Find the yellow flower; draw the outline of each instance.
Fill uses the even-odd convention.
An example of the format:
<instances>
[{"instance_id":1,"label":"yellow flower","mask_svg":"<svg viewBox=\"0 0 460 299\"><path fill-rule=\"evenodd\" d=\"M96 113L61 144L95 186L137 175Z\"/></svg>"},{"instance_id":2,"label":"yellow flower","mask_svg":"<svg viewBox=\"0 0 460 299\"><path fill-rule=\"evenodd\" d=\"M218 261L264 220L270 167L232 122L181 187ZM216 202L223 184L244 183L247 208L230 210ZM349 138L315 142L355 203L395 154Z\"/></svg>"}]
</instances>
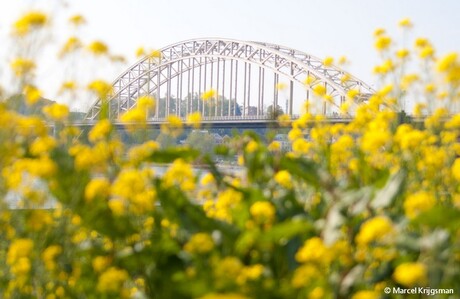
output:
<instances>
[{"instance_id":1,"label":"yellow flower","mask_svg":"<svg viewBox=\"0 0 460 299\"><path fill-rule=\"evenodd\" d=\"M184 249L186 251L190 253L205 254L211 251L214 247L214 243L210 235L205 233L198 233L193 235L189 241L185 244Z\"/></svg>"},{"instance_id":2,"label":"yellow flower","mask_svg":"<svg viewBox=\"0 0 460 299\"><path fill-rule=\"evenodd\" d=\"M68 106L56 103L51 105L43 107L43 113L50 118L55 121L62 121L66 120L69 114L69 111Z\"/></svg>"},{"instance_id":3,"label":"yellow flower","mask_svg":"<svg viewBox=\"0 0 460 299\"><path fill-rule=\"evenodd\" d=\"M432 46L426 46L421 49L420 48L419 57L423 59L433 58L435 51Z\"/></svg>"},{"instance_id":4,"label":"yellow flower","mask_svg":"<svg viewBox=\"0 0 460 299\"><path fill-rule=\"evenodd\" d=\"M413 25L410 19L409 18L405 18L399 21L399 26L403 28L411 28Z\"/></svg>"},{"instance_id":5,"label":"yellow flower","mask_svg":"<svg viewBox=\"0 0 460 299\"><path fill-rule=\"evenodd\" d=\"M204 92L201 96L201 98L205 101L215 98L215 97L217 94L216 90L212 89L209 90Z\"/></svg>"},{"instance_id":6,"label":"yellow flower","mask_svg":"<svg viewBox=\"0 0 460 299\"><path fill-rule=\"evenodd\" d=\"M312 262L313 263L328 264L331 259L331 255L327 246L323 242L321 238L317 237L314 237L307 240L304 244L298 251L295 256L295 259L300 263Z\"/></svg>"},{"instance_id":7,"label":"yellow flower","mask_svg":"<svg viewBox=\"0 0 460 299\"><path fill-rule=\"evenodd\" d=\"M334 60L333 57L328 57L330 56L326 57L323 61L323 65L327 67L330 66L332 66Z\"/></svg>"},{"instance_id":8,"label":"yellow flower","mask_svg":"<svg viewBox=\"0 0 460 299\"><path fill-rule=\"evenodd\" d=\"M26 85L24 88L24 90L26 101L28 105L33 105L40 100L40 99L42 95L40 90L34 86L30 85Z\"/></svg>"},{"instance_id":9,"label":"yellow flower","mask_svg":"<svg viewBox=\"0 0 460 299\"><path fill-rule=\"evenodd\" d=\"M207 185L215 183L215 180L213 175L211 175L213 174L209 172L205 174L201 179L200 184L203 185Z\"/></svg>"},{"instance_id":10,"label":"yellow flower","mask_svg":"<svg viewBox=\"0 0 460 299\"><path fill-rule=\"evenodd\" d=\"M452 174L455 179L459 182L460 182L460 158L457 158L453 164L452 167Z\"/></svg>"},{"instance_id":11,"label":"yellow flower","mask_svg":"<svg viewBox=\"0 0 460 299\"><path fill-rule=\"evenodd\" d=\"M100 177L102 178L97 177L99 178L93 178L88 184L85 188L85 201L90 202L97 197L106 198L107 198L110 193L110 182L105 178Z\"/></svg>"},{"instance_id":12,"label":"yellow flower","mask_svg":"<svg viewBox=\"0 0 460 299\"><path fill-rule=\"evenodd\" d=\"M240 294L234 293L211 293L197 299L250 299L250 298Z\"/></svg>"},{"instance_id":13,"label":"yellow flower","mask_svg":"<svg viewBox=\"0 0 460 299\"><path fill-rule=\"evenodd\" d=\"M415 41L415 47L419 48L423 48L432 44L425 38L417 38Z\"/></svg>"},{"instance_id":14,"label":"yellow flower","mask_svg":"<svg viewBox=\"0 0 460 299\"><path fill-rule=\"evenodd\" d=\"M319 84L313 87L313 93L317 96L325 96L327 91L325 86L323 85Z\"/></svg>"},{"instance_id":15,"label":"yellow flower","mask_svg":"<svg viewBox=\"0 0 460 299\"><path fill-rule=\"evenodd\" d=\"M180 186L181 189L185 191L191 191L195 189L195 176L192 169L190 164L185 162L183 159L176 159L168 169L164 175L163 180L165 185L169 187L176 185Z\"/></svg>"},{"instance_id":16,"label":"yellow flower","mask_svg":"<svg viewBox=\"0 0 460 299\"><path fill-rule=\"evenodd\" d=\"M410 219L417 217L421 213L430 210L434 206L436 202L434 196L429 193L424 191L420 191L407 197L404 202L404 208L406 216Z\"/></svg>"},{"instance_id":17,"label":"yellow flower","mask_svg":"<svg viewBox=\"0 0 460 299\"><path fill-rule=\"evenodd\" d=\"M107 256L97 256L93 258L92 262L92 266L95 272L99 273L105 270L111 263L111 258Z\"/></svg>"},{"instance_id":18,"label":"yellow flower","mask_svg":"<svg viewBox=\"0 0 460 299\"><path fill-rule=\"evenodd\" d=\"M87 47L88 50L92 53L97 56L102 55L104 55L108 53L108 48L106 44L100 41L92 41Z\"/></svg>"},{"instance_id":19,"label":"yellow flower","mask_svg":"<svg viewBox=\"0 0 460 299\"><path fill-rule=\"evenodd\" d=\"M79 26L85 24L86 22L85 18L81 15L77 14L78 15L74 15L69 18L69 22L73 25L75 26Z\"/></svg>"},{"instance_id":20,"label":"yellow flower","mask_svg":"<svg viewBox=\"0 0 460 299\"><path fill-rule=\"evenodd\" d=\"M43 136L45 137L40 137L33 141L31 145L30 146L30 153L33 155L37 156L44 155L48 155L51 150L55 148L57 144L56 140L52 137L48 136Z\"/></svg>"},{"instance_id":21,"label":"yellow flower","mask_svg":"<svg viewBox=\"0 0 460 299\"><path fill-rule=\"evenodd\" d=\"M350 99L355 99L360 93L360 91L356 89L351 89L347 91L347 97Z\"/></svg>"},{"instance_id":22,"label":"yellow flower","mask_svg":"<svg viewBox=\"0 0 460 299\"><path fill-rule=\"evenodd\" d=\"M278 90L283 90L287 88L287 84L283 82L280 82L276 84L275 88Z\"/></svg>"},{"instance_id":23,"label":"yellow flower","mask_svg":"<svg viewBox=\"0 0 460 299\"><path fill-rule=\"evenodd\" d=\"M29 33L33 30L41 28L47 24L48 18L46 14L42 12L38 11L30 11L19 18L14 24L14 30L15 34L19 36L23 36Z\"/></svg>"},{"instance_id":24,"label":"yellow flower","mask_svg":"<svg viewBox=\"0 0 460 299\"><path fill-rule=\"evenodd\" d=\"M294 288L301 288L307 286L313 282L321 273L318 271L317 267L311 264L304 264L295 270L293 275L292 282L291 282Z\"/></svg>"},{"instance_id":25,"label":"yellow flower","mask_svg":"<svg viewBox=\"0 0 460 299\"><path fill-rule=\"evenodd\" d=\"M246 152L249 153L253 153L259 148L259 144L256 141L252 140L248 142L245 148Z\"/></svg>"},{"instance_id":26,"label":"yellow flower","mask_svg":"<svg viewBox=\"0 0 460 299\"><path fill-rule=\"evenodd\" d=\"M82 43L78 37L72 36L70 37L69 37L60 50L58 55L60 58L64 57L69 54L74 52L79 49L82 48Z\"/></svg>"},{"instance_id":27,"label":"yellow flower","mask_svg":"<svg viewBox=\"0 0 460 299\"><path fill-rule=\"evenodd\" d=\"M182 132L183 126L182 120L177 116L173 115L169 115L166 120L167 121L166 123L161 125L161 131L163 134L170 135L174 137L178 137Z\"/></svg>"},{"instance_id":28,"label":"yellow flower","mask_svg":"<svg viewBox=\"0 0 460 299\"><path fill-rule=\"evenodd\" d=\"M95 93L99 98L106 98L112 91L112 85L102 80L95 80L88 84L87 89Z\"/></svg>"},{"instance_id":29,"label":"yellow flower","mask_svg":"<svg viewBox=\"0 0 460 299\"><path fill-rule=\"evenodd\" d=\"M128 153L128 157L129 161L135 164L141 163L142 162L150 157L155 151L159 149L159 145L156 141L151 140L149 141L148 141L143 144L136 146L134 146L130 149Z\"/></svg>"},{"instance_id":30,"label":"yellow flower","mask_svg":"<svg viewBox=\"0 0 460 299\"><path fill-rule=\"evenodd\" d=\"M280 125L280 126L285 127L289 126L290 125L290 121L291 121L290 115L286 114L282 114L277 117L277 120Z\"/></svg>"},{"instance_id":31,"label":"yellow flower","mask_svg":"<svg viewBox=\"0 0 460 299\"><path fill-rule=\"evenodd\" d=\"M99 121L98 121L90 131L88 135L88 140L94 143L95 143L108 137L112 129L112 125L109 119L103 119Z\"/></svg>"},{"instance_id":32,"label":"yellow flower","mask_svg":"<svg viewBox=\"0 0 460 299\"><path fill-rule=\"evenodd\" d=\"M284 187L288 189L290 189L293 187L292 182L292 178L289 172L285 170L280 170L282 171L277 172L274 178L277 183Z\"/></svg>"},{"instance_id":33,"label":"yellow flower","mask_svg":"<svg viewBox=\"0 0 460 299\"><path fill-rule=\"evenodd\" d=\"M30 74L35 70L36 66L35 62L33 60L19 57L19 58L14 59L11 63L11 67L14 73L17 77L23 77Z\"/></svg>"},{"instance_id":34,"label":"yellow flower","mask_svg":"<svg viewBox=\"0 0 460 299\"><path fill-rule=\"evenodd\" d=\"M416 285L421 285L425 283L427 278L427 270L425 265L416 261L415 263L403 263L397 266L393 274L393 277L396 282L406 287L412 287Z\"/></svg>"},{"instance_id":35,"label":"yellow flower","mask_svg":"<svg viewBox=\"0 0 460 299\"><path fill-rule=\"evenodd\" d=\"M148 95L146 95L139 97L137 100L137 107L142 110L146 110L147 111L154 108L155 104L155 99L152 97Z\"/></svg>"},{"instance_id":36,"label":"yellow flower","mask_svg":"<svg viewBox=\"0 0 460 299\"><path fill-rule=\"evenodd\" d=\"M152 171L148 169L140 170L128 168L124 168L118 175L112 186L111 191L113 196L129 202L131 210L138 214L153 210L156 196L156 192L150 182L153 175Z\"/></svg>"},{"instance_id":37,"label":"yellow flower","mask_svg":"<svg viewBox=\"0 0 460 299\"><path fill-rule=\"evenodd\" d=\"M375 291L365 290L361 291L359 291L352 296L352 299L379 299L381 294Z\"/></svg>"},{"instance_id":38,"label":"yellow flower","mask_svg":"<svg viewBox=\"0 0 460 299\"><path fill-rule=\"evenodd\" d=\"M110 267L100 275L98 281L97 286L97 290L102 293L116 293L120 292L122 288L124 283L128 280L129 276L125 270L119 269L115 267Z\"/></svg>"},{"instance_id":39,"label":"yellow flower","mask_svg":"<svg viewBox=\"0 0 460 299\"><path fill-rule=\"evenodd\" d=\"M54 270L56 268L56 264L55 260L56 256L57 256L62 253L62 247L58 245L51 245L44 250L42 254L42 258L44 262L46 269L50 271Z\"/></svg>"},{"instance_id":40,"label":"yellow flower","mask_svg":"<svg viewBox=\"0 0 460 299\"><path fill-rule=\"evenodd\" d=\"M313 76L309 75L304 79L303 83L308 86L309 86L317 79Z\"/></svg>"},{"instance_id":41,"label":"yellow flower","mask_svg":"<svg viewBox=\"0 0 460 299\"><path fill-rule=\"evenodd\" d=\"M307 154L310 149L312 146L313 145L304 139L300 138L297 139L292 142L292 148L294 153L299 154Z\"/></svg>"},{"instance_id":42,"label":"yellow flower","mask_svg":"<svg viewBox=\"0 0 460 299\"><path fill-rule=\"evenodd\" d=\"M272 203L264 201L258 201L251 205L250 209L250 213L255 220L261 223L266 223L266 222L270 223L274 220L276 211L275 212L275 208Z\"/></svg>"},{"instance_id":43,"label":"yellow flower","mask_svg":"<svg viewBox=\"0 0 460 299\"><path fill-rule=\"evenodd\" d=\"M30 255L33 249L34 245L33 241L30 239L20 238L22 239L17 239L12 242L8 250L7 254L7 258L6 260L7 264L12 265L16 263L20 258L27 257Z\"/></svg>"},{"instance_id":44,"label":"yellow flower","mask_svg":"<svg viewBox=\"0 0 460 299\"><path fill-rule=\"evenodd\" d=\"M138 58L140 58L146 55L146 52L144 47L139 47L136 51L135 56Z\"/></svg>"},{"instance_id":45,"label":"yellow flower","mask_svg":"<svg viewBox=\"0 0 460 299\"><path fill-rule=\"evenodd\" d=\"M192 113L191 112L188 116L187 114L187 123L191 125L195 128L197 129L200 128L202 119L201 114L200 112L196 112Z\"/></svg>"},{"instance_id":46,"label":"yellow flower","mask_svg":"<svg viewBox=\"0 0 460 299\"><path fill-rule=\"evenodd\" d=\"M374 32L374 36L377 37L382 35L386 33L386 31L382 28L377 28Z\"/></svg>"},{"instance_id":47,"label":"yellow flower","mask_svg":"<svg viewBox=\"0 0 460 299\"><path fill-rule=\"evenodd\" d=\"M408 57L410 53L408 49L404 48L400 49L396 51L396 56L401 59L404 59Z\"/></svg>"},{"instance_id":48,"label":"yellow flower","mask_svg":"<svg viewBox=\"0 0 460 299\"><path fill-rule=\"evenodd\" d=\"M392 42L390 37L385 35L379 35L377 37L374 45L377 50L379 51L383 51L387 49L388 49Z\"/></svg>"},{"instance_id":49,"label":"yellow flower","mask_svg":"<svg viewBox=\"0 0 460 299\"><path fill-rule=\"evenodd\" d=\"M66 92L74 91L77 87L76 83L73 81L66 81L62 83L60 89L59 88L59 93L60 95Z\"/></svg>"},{"instance_id":50,"label":"yellow flower","mask_svg":"<svg viewBox=\"0 0 460 299\"><path fill-rule=\"evenodd\" d=\"M370 219L363 223L358 234L355 239L356 243L359 245L367 246L367 244L374 242L378 242L385 241L386 237L387 237L394 231L393 226L390 220L383 216L377 216L371 219Z\"/></svg>"}]
</instances>

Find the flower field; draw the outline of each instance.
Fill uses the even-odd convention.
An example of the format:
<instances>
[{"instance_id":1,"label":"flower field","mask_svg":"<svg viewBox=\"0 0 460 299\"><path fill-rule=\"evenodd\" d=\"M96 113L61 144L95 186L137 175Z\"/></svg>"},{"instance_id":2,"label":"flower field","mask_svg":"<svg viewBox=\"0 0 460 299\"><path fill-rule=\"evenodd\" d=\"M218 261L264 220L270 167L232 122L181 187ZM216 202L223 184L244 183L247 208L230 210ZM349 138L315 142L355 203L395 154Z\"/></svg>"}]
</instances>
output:
<instances>
[{"instance_id":1,"label":"flower field","mask_svg":"<svg viewBox=\"0 0 460 299\"><path fill-rule=\"evenodd\" d=\"M319 298L413 298L406 295L385 294L385 288L428 287L432 289L453 289L455 294L436 294L434 298L458 298L460 291L460 117L457 110L460 97L460 57L455 52L438 58L432 44L426 38L416 38L413 47L401 48L381 28L375 31L375 47L383 60L374 70L381 86L366 103L356 105L357 92L351 89L342 108L343 115L355 115L348 124L327 124L321 116L306 112L292 122L286 114L279 117L279 124L288 127L291 150L283 151L279 142L247 131L214 150L222 157L236 157L245 174L240 176L222 173L210 159L191 147L162 148L158 143L145 137L147 111L155 107L155 99L147 95L138 100L138 106L121 116L128 133L142 138L138 144L129 146L123 142L110 120L104 116L86 133L71 125L68 105L51 103L26 116L7 106L8 93L3 94L0 106L0 298L191 298L196 299ZM35 53L52 28L49 14L34 11L25 14L12 25L12 40L22 49L8 67L29 109L38 106L42 93L37 83ZM69 38L57 55L62 59L77 59L82 52L98 57L103 56L113 63L120 59L101 40L86 44L76 35ZM70 97L81 89L105 100L112 89L109 83L97 79L86 85L70 80L62 82L62 97ZM163 134L177 137L186 126L200 127L200 115L195 113L184 123L174 116L161 129ZM327 90L318 87L313 89L317 102L328 101ZM209 172L200 178L193 169L195 161L205 164ZM70 26L77 27L85 23L84 16L70 17ZM161 177L154 172L153 165L165 164L168 170ZM414 111L405 111L405 99L415 100ZM400 22L401 30L410 31L411 22L407 19ZM151 55L152 59L162 54L138 49L139 55ZM407 72L409 61L421 67L415 72ZM54 209L41 208L51 199L55 201ZM8 198L19 198L16 208L12 209ZM202 96L212 98L216 92L210 89ZM333 64L331 57L324 63Z\"/></svg>"}]
</instances>

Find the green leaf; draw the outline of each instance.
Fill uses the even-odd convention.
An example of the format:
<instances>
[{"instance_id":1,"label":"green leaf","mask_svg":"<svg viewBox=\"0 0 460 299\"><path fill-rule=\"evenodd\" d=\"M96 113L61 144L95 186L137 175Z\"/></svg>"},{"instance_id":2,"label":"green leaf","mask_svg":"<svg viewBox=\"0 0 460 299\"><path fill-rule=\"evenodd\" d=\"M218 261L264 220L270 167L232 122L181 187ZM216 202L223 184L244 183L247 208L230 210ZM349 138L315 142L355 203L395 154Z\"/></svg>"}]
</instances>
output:
<instances>
[{"instance_id":1,"label":"green leaf","mask_svg":"<svg viewBox=\"0 0 460 299\"><path fill-rule=\"evenodd\" d=\"M375 209L387 207L390 205L400 192L401 189L406 176L405 172L399 172L394 175L390 177L386 184L382 189L378 191L371 203L371 207Z\"/></svg>"},{"instance_id":2,"label":"green leaf","mask_svg":"<svg viewBox=\"0 0 460 299\"><path fill-rule=\"evenodd\" d=\"M318 166L314 162L301 158L291 158L284 156L280 162L280 167L288 171L293 175L307 182L316 187L320 187L320 175L318 171Z\"/></svg>"},{"instance_id":3,"label":"green leaf","mask_svg":"<svg viewBox=\"0 0 460 299\"><path fill-rule=\"evenodd\" d=\"M455 231L460 228L460 211L446 206L439 205L434 207L430 210L422 213L412 221L412 224L419 226L427 226L433 228L445 228L452 231Z\"/></svg>"},{"instance_id":4,"label":"green leaf","mask_svg":"<svg viewBox=\"0 0 460 299\"><path fill-rule=\"evenodd\" d=\"M199 152L193 149L175 147L177 148L170 148L153 153L151 157L148 160L152 162L159 163L170 163L174 162L174 160L181 158L189 162L195 159L199 156Z\"/></svg>"}]
</instances>

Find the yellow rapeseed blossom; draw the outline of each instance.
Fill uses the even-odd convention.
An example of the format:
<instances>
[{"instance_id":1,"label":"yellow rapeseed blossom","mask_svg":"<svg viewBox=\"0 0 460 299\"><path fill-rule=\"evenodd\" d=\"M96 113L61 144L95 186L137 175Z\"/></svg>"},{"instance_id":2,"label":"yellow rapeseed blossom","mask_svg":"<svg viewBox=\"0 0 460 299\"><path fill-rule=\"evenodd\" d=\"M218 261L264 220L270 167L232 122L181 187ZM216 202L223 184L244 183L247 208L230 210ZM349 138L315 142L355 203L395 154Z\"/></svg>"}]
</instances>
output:
<instances>
[{"instance_id":1,"label":"yellow rapeseed blossom","mask_svg":"<svg viewBox=\"0 0 460 299\"><path fill-rule=\"evenodd\" d=\"M289 172L285 170L281 170L275 174L274 179L276 182L285 188L289 189L293 187L292 180L292 178Z\"/></svg>"},{"instance_id":2,"label":"yellow rapeseed blossom","mask_svg":"<svg viewBox=\"0 0 460 299\"><path fill-rule=\"evenodd\" d=\"M32 74L32 72L36 69L36 65L34 61L30 59L21 57L18 57L13 60L10 65L15 75L15 76L20 77L24 77L24 76Z\"/></svg>"},{"instance_id":3,"label":"yellow rapeseed blossom","mask_svg":"<svg viewBox=\"0 0 460 299\"><path fill-rule=\"evenodd\" d=\"M10 246L7 253L6 262L7 264L12 265L17 262L20 258L27 257L30 255L34 247L34 243L31 239L21 238L13 241Z\"/></svg>"},{"instance_id":4,"label":"yellow rapeseed blossom","mask_svg":"<svg viewBox=\"0 0 460 299\"><path fill-rule=\"evenodd\" d=\"M50 118L55 121L62 121L66 120L69 114L69 110L67 106L62 104L54 103L56 104L49 105L44 107L43 109L43 113Z\"/></svg>"},{"instance_id":5,"label":"yellow rapeseed blossom","mask_svg":"<svg viewBox=\"0 0 460 299\"><path fill-rule=\"evenodd\" d=\"M109 119L102 119L97 122L90 131L88 135L88 139L93 143L95 143L101 140L103 140L107 138L112 130L112 125Z\"/></svg>"},{"instance_id":6,"label":"yellow rapeseed blossom","mask_svg":"<svg viewBox=\"0 0 460 299\"><path fill-rule=\"evenodd\" d=\"M107 54L109 50L107 45L104 43L100 41L92 41L87 47L88 51L97 56L103 55Z\"/></svg>"},{"instance_id":7,"label":"yellow rapeseed blossom","mask_svg":"<svg viewBox=\"0 0 460 299\"><path fill-rule=\"evenodd\" d=\"M213 89L212 89L205 91L201 96L201 98L205 101L215 98L217 94L217 91Z\"/></svg>"},{"instance_id":8,"label":"yellow rapeseed blossom","mask_svg":"<svg viewBox=\"0 0 460 299\"><path fill-rule=\"evenodd\" d=\"M254 218L257 222L264 223L271 223L274 219L276 211L275 212L275 207L270 202L262 201L258 201L251 205L250 209L250 213Z\"/></svg>"},{"instance_id":9,"label":"yellow rapeseed blossom","mask_svg":"<svg viewBox=\"0 0 460 299\"><path fill-rule=\"evenodd\" d=\"M377 28L374 32L374 36L377 37L381 36L386 33L385 29L381 28Z\"/></svg>"},{"instance_id":10,"label":"yellow rapeseed blossom","mask_svg":"<svg viewBox=\"0 0 460 299\"><path fill-rule=\"evenodd\" d=\"M381 298L381 293L374 291L366 290L362 290L364 291L359 291L352 296L352 299L377 299Z\"/></svg>"},{"instance_id":11,"label":"yellow rapeseed blossom","mask_svg":"<svg viewBox=\"0 0 460 299\"><path fill-rule=\"evenodd\" d=\"M316 80L316 78L314 76L310 75L309 75L304 79L303 83L308 86L312 85Z\"/></svg>"},{"instance_id":12,"label":"yellow rapeseed blossom","mask_svg":"<svg viewBox=\"0 0 460 299\"><path fill-rule=\"evenodd\" d=\"M390 37L385 35L380 35L376 37L376 40L374 45L377 50L379 51L383 51L389 48L391 44L392 41Z\"/></svg>"},{"instance_id":13,"label":"yellow rapeseed blossom","mask_svg":"<svg viewBox=\"0 0 460 299\"><path fill-rule=\"evenodd\" d=\"M42 94L40 90L34 86L32 85L27 85L24 87L24 91L26 102L29 105L33 105L38 102L41 98Z\"/></svg>"},{"instance_id":14,"label":"yellow rapeseed blossom","mask_svg":"<svg viewBox=\"0 0 460 299\"><path fill-rule=\"evenodd\" d=\"M112 260L110 257L106 256L97 256L93 258L92 262L92 266L95 272L100 273L109 267L112 261Z\"/></svg>"},{"instance_id":15,"label":"yellow rapeseed blossom","mask_svg":"<svg viewBox=\"0 0 460 299\"><path fill-rule=\"evenodd\" d=\"M90 202L94 199L98 197L103 198L107 198L110 193L110 183L107 178L99 177L97 178L93 178L88 184L85 188L85 201Z\"/></svg>"},{"instance_id":16,"label":"yellow rapeseed blossom","mask_svg":"<svg viewBox=\"0 0 460 299\"><path fill-rule=\"evenodd\" d=\"M367 245L373 242L378 242L385 241L385 238L389 236L394 230L393 226L391 222L387 217L381 216L377 216L371 219L370 219L363 223L358 234L357 233L355 240L358 245L368 246Z\"/></svg>"},{"instance_id":17,"label":"yellow rapeseed blossom","mask_svg":"<svg viewBox=\"0 0 460 299\"><path fill-rule=\"evenodd\" d=\"M259 146L258 142L257 142L254 140L250 140L247 144L245 148L245 151L248 153L253 153L258 150Z\"/></svg>"},{"instance_id":18,"label":"yellow rapeseed blossom","mask_svg":"<svg viewBox=\"0 0 460 299\"><path fill-rule=\"evenodd\" d=\"M425 191L421 191L410 195L405 199L404 204L404 208L406 216L410 219L417 217L421 213L429 210L436 204L435 198L433 195Z\"/></svg>"},{"instance_id":19,"label":"yellow rapeseed blossom","mask_svg":"<svg viewBox=\"0 0 460 299\"><path fill-rule=\"evenodd\" d=\"M80 26L86 23L86 20L83 15L77 14L72 16L68 19L69 23L70 23L75 26Z\"/></svg>"},{"instance_id":20,"label":"yellow rapeseed blossom","mask_svg":"<svg viewBox=\"0 0 460 299\"><path fill-rule=\"evenodd\" d=\"M405 18L401 20L400 20L398 25L403 28L411 28L413 25L410 19L409 18Z\"/></svg>"},{"instance_id":21,"label":"yellow rapeseed blossom","mask_svg":"<svg viewBox=\"0 0 460 299\"><path fill-rule=\"evenodd\" d=\"M128 152L128 157L129 161L135 164L138 164L144 161L150 157L154 152L160 148L160 145L156 142L152 140L150 140L138 146L133 146Z\"/></svg>"},{"instance_id":22,"label":"yellow rapeseed blossom","mask_svg":"<svg viewBox=\"0 0 460 299\"><path fill-rule=\"evenodd\" d=\"M396 56L401 59L404 59L408 57L410 53L408 49L404 48L400 49L396 51Z\"/></svg>"},{"instance_id":23,"label":"yellow rapeseed blossom","mask_svg":"<svg viewBox=\"0 0 460 299\"><path fill-rule=\"evenodd\" d=\"M166 186L170 187L174 185L180 186L181 190L186 191L191 191L195 189L195 179L196 179L190 164L186 162L182 159L176 159L168 169L164 175L164 180L163 181Z\"/></svg>"},{"instance_id":24,"label":"yellow rapeseed blossom","mask_svg":"<svg viewBox=\"0 0 460 299\"><path fill-rule=\"evenodd\" d=\"M20 17L13 25L14 29L14 33L18 36L23 36L29 33L33 30L38 29L43 27L47 24L48 20L48 16L44 13L40 11L30 11Z\"/></svg>"},{"instance_id":25,"label":"yellow rapeseed blossom","mask_svg":"<svg viewBox=\"0 0 460 299\"><path fill-rule=\"evenodd\" d=\"M325 86L320 84L317 85L313 87L313 92L316 96L320 96L321 97L325 96L327 91Z\"/></svg>"},{"instance_id":26,"label":"yellow rapeseed blossom","mask_svg":"<svg viewBox=\"0 0 460 299\"><path fill-rule=\"evenodd\" d=\"M459 182L460 182L460 158L457 158L454 162L451 169L453 177Z\"/></svg>"},{"instance_id":27,"label":"yellow rapeseed blossom","mask_svg":"<svg viewBox=\"0 0 460 299\"><path fill-rule=\"evenodd\" d=\"M291 283L294 288L301 288L306 286L307 285L311 284L314 279L318 278L321 274L317 267L316 266L309 263L307 263L297 268L294 272L294 274Z\"/></svg>"},{"instance_id":28,"label":"yellow rapeseed blossom","mask_svg":"<svg viewBox=\"0 0 460 299\"><path fill-rule=\"evenodd\" d=\"M289 126L290 124L291 119L290 115L286 114L282 114L277 117L277 120L280 125L280 126L285 127Z\"/></svg>"},{"instance_id":29,"label":"yellow rapeseed blossom","mask_svg":"<svg viewBox=\"0 0 460 299\"><path fill-rule=\"evenodd\" d=\"M214 247L214 242L212 238L209 234L203 233L198 233L193 235L189 241L184 245L184 250L190 253L203 254L205 254L211 251Z\"/></svg>"},{"instance_id":30,"label":"yellow rapeseed blossom","mask_svg":"<svg viewBox=\"0 0 460 299\"><path fill-rule=\"evenodd\" d=\"M415 263L403 263L397 266L393 274L393 277L396 282L406 287L412 287L417 285L421 285L425 284L427 277L427 270L425 265L416 261Z\"/></svg>"},{"instance_id":31,"label":"yellow rapeseed blossom","mask_svg":"<svg viewBox=\"0 0 460 299\"><path fill-rule=\"evenodd\" d=\"M276 84L275 88L278 90L283 90L287 88L287 84L283 82L280 82Z\"/></svg>"},{"instance_id":32,"label":"yellow rapeseed blossom","mask_svg":"<svg viewBox=\"0 0 460 299\"><path fill-rule=\"evenodd\" d=\"M59 57L61 58L71 53L73 53L77 50L82 48L83 45L79 38L74 36L70 36L72 37L69 37L60 50L58 54Z\"/></svg>"},{"instance_id":33,"label":"yellow rapeseed blossom","mask_svg":"<svg viewBox=\"0 0 460 299\"><path fill-rule=\"evenodd\" d=\"M199 299L251 299L241 294L233 293L210 293L212 294L208 294L202 297L197 298Z\"/></svg>"},{"instance_id":34,"label":"yellow rapeseed blossom","mask_svg":"<svg viewBox=\"0 0 460 299\"><path fill-rule=\"evenodd\" d=\"M102 293L118 293L122 290L123 284L129 279L129 274L124 270L114 267L110 267L100 275L98 281L97 286L97 290Z\"/></svg>"},{"instance_id":35,"label":"yellow rapeseed blossom","mask_svg":"<svg viewBox=\"0 0 460 299\"><path fill-rule=\"evenodd\" d=\"M135 55L138 59L139 58L146 56L146 52L144 47L140 47L136 49Z\"/></svg>"},{"instance_id":36,"label":"yellow rapeseed blossom","mask_svg":"<svg viewBox=\"0 0 460 299\"><path fill-rule=\"evenodd\" d=\"M327 67L330 66L332 66L334 60L333 57L327 56L329 57L326 57L323 61L323 65Z\"/></svg>"},{"instance_id":37,"label":"yellow rapeseed blossom","mask_svg":"<svg viewBox=\"0 0 460 299\"><path fill-rule=\"evenodd\" d=\"M112 85L103 80L95 80L91 82L90 82L87 87L88 89L89 90L93 92L100 98L106 98L112 91Z\"/></svg>"},{"instance_id":38,"label":"yellow rapeseed blossom","mask_svg":"<svg viewBox=\"0 0 460 299\"><path fill-rule=\"evenodd\" d=\"M182 132L183 128L183 124L181 119L178 116L174 115L169 115L166 119L166 123L162 124L161 127L161 131L163 134L170 135L174 137L178 137Z\"/></svg>"},{"instance_id":39,"label":"yellow rapeseed blossom","mask_svg":"<svg viewBox=\"0 0 460 299\"><path fill-rule=\"evenodd\" d=\"M59 93L60 95L66 92L70 92L76 90L77 86L77 84L73 81L66 81L62 83L60 89L59 88Z\"/></svg>"},{"instance_id":40,"label":"yellow rapeseed blossom","mask_svg":"<svg viewBox=\"0 0 460 299\"><path fill-rule=\"evenodd\" d=\"M63 248L59 245L50 245L52 246L48 246L43 252L42 255L42 259L44 263L47 270L51 271L55 269L57 265L56 266L55 258L62 253Z\"/></svg>"},{"instance_id":41,"label":"yellow rapeseed blossom","mask_svg":"<svg viewBox=\"0 0 460 299\"><path fill-rule=\"evenodd\" d=\"M202 119L201 113L199 112L195 112L187 115L187 124L191 125L196 129L200 128Z\"/></svg>"},{"instance_id":42,"label":"yellow rapeseed blossom","mask_svg":"<svg viewBox=\"0 0 460 299\"><path fill-rule=\"evenodd\" d=\"M44 136L38 138L34 140L30 146L30 152L31 154L36 156L45 155L49 155L50 151L54 149L57 145L57 142L53 137L49 136Z\"/></svg>"},{"instance_id":43,"label":"yellow rapeseed blossom","mask_svg":"<svg viewBox=\"0 0 460 299\"><path fill-rule=\"evenodd\" d=\"M300 263L305 263L307 262L323 264L328 264L331 260L332 257L328 248L323 242L321 238L317 237L314 237L307 240L304 244L297 252L295 256L296 260Z\"/></svg>"}]
</instances>

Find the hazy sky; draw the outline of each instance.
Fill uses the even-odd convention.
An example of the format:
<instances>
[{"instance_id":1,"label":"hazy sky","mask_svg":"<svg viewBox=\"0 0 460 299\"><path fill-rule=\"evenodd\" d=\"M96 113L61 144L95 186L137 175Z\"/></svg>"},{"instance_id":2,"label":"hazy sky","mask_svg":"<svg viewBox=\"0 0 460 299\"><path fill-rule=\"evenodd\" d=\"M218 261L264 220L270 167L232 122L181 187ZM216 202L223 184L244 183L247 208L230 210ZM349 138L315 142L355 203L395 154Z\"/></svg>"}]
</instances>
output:
<instances>
[{"instance_id":1,"label":"hazy sky","mask_svg":"<svg viewBox=\"0 0 460 299\"><path fill-rule=\"evenodd\" d=\"M383 26L401 44L411 45L415 37L422 36L429 38L434 44L439 54L460 50L460 1L456 0L328 0L286 0L282 1L268 0L233 0L229 1L207 0L84 0L72 1L68 0L69 8L61 11L66 17L74 13L81 13L87 18L88 24L82 33L87 40L100 39L105 40L114 52L126 55L129 64L133 64L136 60L134 53L139 46L160 48L179 41L200 37L223 37L244 40L264 41L283 45L303 51L319 57L346 55L351 62L347 69L354 75L373 86L375 79L372 73L372 68L379 60L373 48L373 30ZM0 0L0 47L4 44L9 24L23 12L26 4L50 10L56 7L55 1ZM415 26L405 42L397 21L405 17L411 18ZM116 78L118 73L106 74L109 80Z\"/></svg>"}]
</instances>

